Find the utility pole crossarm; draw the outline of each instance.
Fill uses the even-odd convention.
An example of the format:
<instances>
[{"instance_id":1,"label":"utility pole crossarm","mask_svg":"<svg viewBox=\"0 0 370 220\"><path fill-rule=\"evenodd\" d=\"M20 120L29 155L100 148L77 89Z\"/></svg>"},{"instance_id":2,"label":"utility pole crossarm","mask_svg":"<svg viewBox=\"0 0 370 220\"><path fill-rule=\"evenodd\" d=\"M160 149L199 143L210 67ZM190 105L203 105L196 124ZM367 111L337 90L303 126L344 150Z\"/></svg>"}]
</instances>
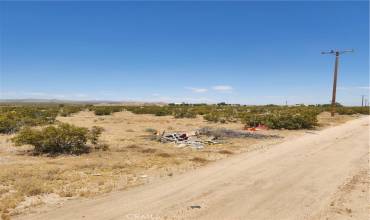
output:
<instances>
[{"instance_id":1,"label":"utility pole crossarm","mask_svg":"<svg viewBox=\"0 0 370 220\"><path fill-rule=\"evenodd\" d=\"M329 51L324 51L320 53L322 54L335 54L335 51L333 50Z\"/></svg>"},{"instance_id":2,"label":"utility pole crossarm","mask_svg":"<svg viewBox=\"0 0 370 220\"><path fill-rule=\"evenodd\" d=\"M346 49L344 50L336 50L324 51L320 53L323 54L334 54L334 55L338 53L339 54L347 53L350 52L354 52L354 49Z\"/></svg>"},{"instance_id":3,"label":"utility pole crossarm","mask_svg":"<svg viewBox=\"0 0 370 220\"><path fill-rule=\"evenodd\" d=\"M348 50L337 51L341 54L350 52L354 52L354 49L346 49Z\"/></svg>"}]
</instances>

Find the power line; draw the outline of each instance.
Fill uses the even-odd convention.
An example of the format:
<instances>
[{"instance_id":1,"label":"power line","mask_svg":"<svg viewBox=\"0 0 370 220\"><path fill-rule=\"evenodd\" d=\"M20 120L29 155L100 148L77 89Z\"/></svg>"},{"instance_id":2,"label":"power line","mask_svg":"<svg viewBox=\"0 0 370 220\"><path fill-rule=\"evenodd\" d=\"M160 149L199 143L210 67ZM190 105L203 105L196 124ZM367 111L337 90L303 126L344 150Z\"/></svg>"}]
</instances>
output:
<instances>
[{"instance_id":1,"label":"power line","mask_svg":"<svg viewBox=\"0 0 370 220\"><path fill-rule=\"evenodd\" d=\"M334 74L333 85L332 96L332 100L331 104L332 106L331 115L333 118L335 114L336 100L336 96L337 80L339 61L339 56L342 54L349 52L354 52L354 50L352 49L350 50L333 50L321 52L321 54L326 54L335 55L335 61Z\"/></svg>"}]
</instances>

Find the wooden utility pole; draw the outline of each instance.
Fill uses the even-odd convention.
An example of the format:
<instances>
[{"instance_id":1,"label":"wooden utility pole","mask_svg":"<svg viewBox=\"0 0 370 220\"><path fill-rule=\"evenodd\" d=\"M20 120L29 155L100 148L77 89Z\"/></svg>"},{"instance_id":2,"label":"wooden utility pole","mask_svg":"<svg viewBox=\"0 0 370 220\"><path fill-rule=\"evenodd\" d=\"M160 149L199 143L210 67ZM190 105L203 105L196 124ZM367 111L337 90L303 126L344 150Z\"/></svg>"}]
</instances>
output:
<instances>
[{"instance_id":1,"label":"wooden utility pole","mask_svg":"<svg viewBox=\"0 0 370 220\"><path fill-rule=\"evenodd\" d=\"M353 48L352 50L343 50L341 51L337 50L335 51L333 50L325 52L321 52L321 54L330 54L335 55L335 60L334 75L332 93L332 98L331 105L332 107L331 112L331 116L334 117L336 108L336 97L337 79L339 62L339 58L340 54L342 54L348 52L354 52Z\"/></svg>"},{"instance_id":2,"label":"wooden utility pole","mask_svg":"<svg viewBox=\"0 0 370 220\"><path fill-rule=\"evenodd\" d=\"M337 80L338 69L339 61L339 53L337 50L335 53L335 59L334 76L333 82L332 95L332 105L331 116L333 117L335 113L336 101L336 96Z\"/></svg>"}]
</instances>

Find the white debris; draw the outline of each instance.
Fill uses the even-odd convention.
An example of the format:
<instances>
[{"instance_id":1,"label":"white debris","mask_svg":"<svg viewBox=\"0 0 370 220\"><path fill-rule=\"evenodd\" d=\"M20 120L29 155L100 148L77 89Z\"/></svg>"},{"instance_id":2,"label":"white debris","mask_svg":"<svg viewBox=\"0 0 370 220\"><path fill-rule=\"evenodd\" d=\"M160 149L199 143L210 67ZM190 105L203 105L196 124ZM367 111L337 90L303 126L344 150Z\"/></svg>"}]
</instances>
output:
<instances>
[{"instance_id":1,"label":"white debris","mask_svg":"<svg viewBox=\"0 0 370 220\"><path fill-rule=\"evenodd\" d=\"M164 143L169 142L171 142L177 144L177 147L182 148L189 146L190 147L196 149L203 149L205 144L213 144L218 143L209 139L207 140L202 140L197 137L196 132L192 132L194 133L191 135L186 134L188 133L171 133L165 134L167 133L163 132L160 138L160 141Z\"/></svg>"}]
</instances>

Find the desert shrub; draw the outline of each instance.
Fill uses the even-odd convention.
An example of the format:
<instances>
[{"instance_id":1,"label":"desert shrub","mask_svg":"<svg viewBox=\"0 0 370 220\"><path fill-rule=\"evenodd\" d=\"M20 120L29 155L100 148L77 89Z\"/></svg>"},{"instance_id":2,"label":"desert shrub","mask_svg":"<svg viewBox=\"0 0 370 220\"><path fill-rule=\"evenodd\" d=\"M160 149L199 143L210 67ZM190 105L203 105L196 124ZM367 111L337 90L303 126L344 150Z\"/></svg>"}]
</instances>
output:
<instances>
[{"instance_id":1,"label":"desert shrub","mask_svg":"<svg viewBox=\"0 0 370 220\"><path fill-rule=\"evenodd\" d=\"M158 131L156 129L152 128L148 128L144 129L145 132L152 133L157 133Z\"/></svg>"},{"instance_id":2,"label":"desert shrub","mask_svg":"<svg viewBox=\"0 0 370 220\"><path fill-rule=\"evenodd\" d=\"M59 111L60 116L65 117L69 116L75 113L77 113L85 109L85 106L75 105L60 105L60 113Z\"/></svg>"},{"instance_id":3,"label":"desert shrub","mask_svg":"<svg viewBox=\"0 0 370 220\"><path fill-rule=\"evenodd\" d=\"M129 106L125 107L125 109L135 114L150 114L158 116L163 116L172 115L173 106L160 106L152 105L150 106Z\"/></svg>"},{"instance_id":4,"label":"desert shrub","mask_svg":"<svg viewBox=\"0 0 370 220\"><path fill-rule=\"evenodd\" d=\"M58 108L54 107L40 107L27 106L23 107L0 107L0 133L12 133L16 132L23 126L34 126L50 124L54 123L56 117L58 113Z\"/></svg>"},{"instance_id":5,"label":"desert shrub","mask_svg":"<svg viewBox=\"0 0 370 220\"><path fill-rule=\"evenodd\" d=\"M18 131L21 126L21 125L17 120L12 117L8 117L10 116L7 114L3 114L5 115L0 115L0 133L8 134L13 133L17 131Z\"/></svg>"},{"instance_id":6,"label":"desert shrub","mask_svg":"<svg viewBox=\"0 0 370 220\"><path fill-rule=\"evenodd\" d=\"M289 130L298 129L307 129L312 128L317 125L317 112L300 112L302 113L287 112L281 111L283 112L278 112L267 114L251 114L246 116L242 121L248 126L253 127L259 125L265 125L272 129L291 129Z\"/></svg>"},{"instance_id":7,"label":"desert shrub","mask_svg":"<svg viewBox=\"0 0 370 220\"><path fill-rule=\"evenodd\" d=\"M97 126L93 126L88 134L88 137L90 141L93 145L97 145L98 144L98 140L100 136L104 130L104 128Z\"/></svg>"},{"instance_id":8,"label":"desert shrub","mask_svg":"<svg viewBox=\"0 0 370 220\"><path fill-rule=\"evenodd\" d=\"M359 114L369 115L370 113L370 108L369 106L365 107L367 106L363 107L351 107L352 110Z\"/></svg>"},{"instance_id":9,"label":"desert shrub","mask_svg":"<svg viewBox=\"0 0 370 220\"><path fill-rule=\"evenodd\" d=\"M183 108L178 109L174 110L174 117L177 118L195 118L197 114L189 109Z\"/></svg>"},{"instance_id":10,"label":"desert shrub","mask_svg":"<svg viewBox=\"0 0 370 220\"><path fill-rule=\"evenodd\" d=\"M157 116L165 116L172 115L176 118L192 118L196 117L198 111L194 111L193 106L189 105L177 105L171 104L173 105L163 106L159 106L155 105L149 106L126 106L125 109L133 113L138 114L151 114Z\"/></svg>"},{"instance_id":11,"label":"desert shrub","mask_svg":"<svg viewBox=\"0 0 370 220\"><path fill-rule=\"evenodd\" d=\"M94 111L95 115L99 116L106 115L110 115L112 114L112 110L110 108L102 107L97 107L93 109L95 110Z\"/></svg>"},{"instance_id":12,"label":"desert shrub","mask_svg":"<svg viewBox=\"0 0 370 220\"><path fill-rule=\"evenodd\" d=\"M217 108L209 108L209 112L207 112L205 108L202 105L202 108L201 113L199 111L198 114L202 114L203 114L203 118L208 121L217 123L218 122L222 123L233 122L237 122L240 117L240 115L247 109L243 109L238 106L228 106L230 105L225 106L221 105L222 106L217 106Z\"/></svg>"},{"instance_id":13,"label":"desert shrub","mask_svg":"<svg viewBox=\"0 0 370 220\"><path fill-rule=\"evenodd\" d=\"M336 112L341 115L351 115L356 114L356 111L352 110L354 109L341 107L340 108L336 108Z\"/></svg>"},{"instance_id":14,"label":"desert shrub","mask_svg":"<svg viewBox=\"0 0 370 220\"><path fill-rule=\"evenodd\" d=\"M123 107L121 106L90 106L89 109L90 111L94 111L95 115L101 116L104 115L111 115L112 113L119 112L123 110Z\"/></svg>"},{"instance_id":15,"label":"desert shrub","mask_svg":"<svg viewBox=\"0 0 370 220\"><path fill-rule=\"evenodd\" d=\"M204 115L203 114L203 119L207 120L205 121L213 122L217 123L218 122L221 120L220 116L214 113L209 113Z\"/></svg>"},{"instance_id":16,"label":"desert shrub","mask_svg":"<svg viewBox=\"0 0 370 220\"><path fill-rule=\"evenodd\" d=\"M94 146L94 149L97 150L107 151L111 149L110 148L108 144L106 143L101 143L97 142Z\"/></svg>"},{"instance_id":17,"label":"desert shrub","mask_svg":"<svg viewBox=\"0 0 370 220\"><path fill-rule=\"evenodd\" d=\"M160 109L153 114L156 116L167 116L169 113L167 111L163 109Z\"/></svg>"},{"instance_id":18,"label":"desert shrub","mask_svg":"<svg viewBox=\"0 0 370 220\"><path fill-rule=\"evenodd\" d=\"M341 115L345 115L362 114L369 115L370 113L370 108L368 107L337 107L336 110L337 113Z\"/></svg>"},{"instance_id":19,"label":"desert shrub","mask_svg":"<svg viewBox=\"0 0 370 220\"><path fill-rule=\"evenodd\" d=\"M34 152L40 154L44 153L51 154L79 154L83 153L88 152L89 148L87 144L88 139L92 142L96 143L100 133L96 131L90 131L86 128L79 127L65 123L62 123L55 126L48 126L41 129L38 129L27 127L21 130L12 140L16 145L21 145L28 144L34 146Z\"/></svg>"}]
</instances>

